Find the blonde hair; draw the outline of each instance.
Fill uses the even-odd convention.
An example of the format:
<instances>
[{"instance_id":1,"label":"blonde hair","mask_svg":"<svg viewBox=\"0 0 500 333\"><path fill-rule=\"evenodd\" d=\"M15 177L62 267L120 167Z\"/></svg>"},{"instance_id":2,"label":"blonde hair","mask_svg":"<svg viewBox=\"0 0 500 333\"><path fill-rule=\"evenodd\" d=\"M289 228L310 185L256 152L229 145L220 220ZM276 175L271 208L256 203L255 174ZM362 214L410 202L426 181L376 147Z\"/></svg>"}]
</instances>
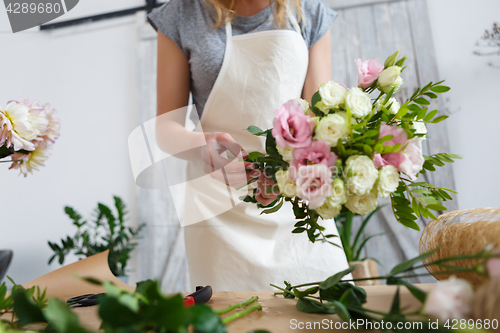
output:
<instances>
[{"instance_id":1,"label":"blonde hair","mask_svg":"<svg viewBox=\"0 0 500 333\"><path fill-rule=\"evenodd\" d=\"M236 4L237 0L206 0L207 6L210 4L215 12L213 16L215 20L213 27L216 28L229 22L233 22L236 16ZM275 1L275 5L273 9L273 14L275 25L282 30L286 25L287 13L287 5L290 4L293 6L289 9L297 13L298 22L302 20L301 0L269 0L271 5Z\"/></svg>"}]
</instances>

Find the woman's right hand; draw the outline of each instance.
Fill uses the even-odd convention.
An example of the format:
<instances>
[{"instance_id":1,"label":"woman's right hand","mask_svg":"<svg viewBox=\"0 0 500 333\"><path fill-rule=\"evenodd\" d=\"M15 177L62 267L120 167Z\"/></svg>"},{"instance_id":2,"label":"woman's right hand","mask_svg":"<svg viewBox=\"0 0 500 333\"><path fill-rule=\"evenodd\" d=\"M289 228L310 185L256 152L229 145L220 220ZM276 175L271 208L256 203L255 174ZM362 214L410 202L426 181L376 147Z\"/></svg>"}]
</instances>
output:
<instances>
[{"instance_id":1,"label":"woman's right hand","mask_svg":"<svg viewBox=\"0 0 500 333\"><path fill-rule=\"evenodd\" d=\"M204 132L206 143L201 149L201 156L203 163L204 172L208 174L213 178L218 180L232 187L236 188L246 185L250 179L260 177L260 171L256 169L254 164L250 162L243 162L249 156L244 149L234 140L230 134L219 132L205 133ZM235 158L229 160L226 156L228 150Z\"/></svg>"}]
</instances>

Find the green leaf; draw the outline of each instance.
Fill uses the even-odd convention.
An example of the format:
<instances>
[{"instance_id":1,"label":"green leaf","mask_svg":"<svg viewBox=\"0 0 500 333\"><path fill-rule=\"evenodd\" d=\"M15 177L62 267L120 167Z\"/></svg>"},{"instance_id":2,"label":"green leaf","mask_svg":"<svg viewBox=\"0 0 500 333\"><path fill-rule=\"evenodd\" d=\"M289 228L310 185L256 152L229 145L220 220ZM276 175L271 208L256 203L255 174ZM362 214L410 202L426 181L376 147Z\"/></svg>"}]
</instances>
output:
<instances>
[{"instance_id":1,"label":"green leaf","mask_svg":"<svg viewBox=\"0 0 500 333\"><path fill-rule=\"evenodd\" d=\"M340 282L328 289L319 289L320 299L325 300L331 301L340 300L347 290L351 290L355 293L358 300L362 303L366 303L367 296L366 291L362 288L354 285L348 282Z\"/></svg>"},{"instance_id":2,"label":"green leaf","mask_svg":"<svg viewBox=\"0 0 500 333\"><path fill-rule=\"evenodd\" d=\"M426 259L433 255L438 249L434 249L432 250L427 252L409 260L403 262L397 265L390 271L390 275L394 275L402 273L412 269L415 264L423 262Z\"/></svg>"},{"instance_id":3,"label":"green leaf","mask_svg":"<svg viewBox=\"0 0 500 333\"><path fill-rule=\"evenodd\" d=\"M252 125L246 129L246 130L256 136L265 136L267 133L267 131L265 131L256 126Z\"/></svg>"},{"instance_id":4,"label":"green leaf","mask_svg":"<svg viewBox=\"0 0 500 333\"><path fill-rule=\"evenodd\" d=\"M329 289L341 281L342 278L356 269L360 265L355 265L347 269L337 273L331 276L325 280L320 283L319 286L320 289Z\"/></svg>"},{"instance_id":5,"label":"green leaf","mask_svg":"<svg viewBox=\"0 0 500 333\"><path fill-rule=\"evenodd\" d=\"M432 99L436 99L438 96L435 94L430 92L427 92L423 94L431 98Z\"/></svg>"},{"instance_id":6,"label":"green leaf","mask_svg":"<svg viewBox=\"0 0 500 333\"><path fill-rule=\"evenodd\" d=\"M335 312L343 321L348 322L351 318L351 316L349 312L345 306L341 302L337 301L333 301L332 304L334 306Z\"/></svg>"},{"instance_id":7,"label":"green leaf","mask_svg":"<svg viewBox=\"0 0 500 333\"><path fill-rule=\"evenodd\" d=\"M399 50L387 58L384 64L384 67L387 68L393 66L394 66L395 63L399 53Z\"/></svg>"},{"instance_id":8,"label":"green leaf","mask_svg":"<svg viewBox=\"0 0 500 333\"><path fill-rule=\"evenodd\" d=\"M307 313L324 313L331 314L335 313L335 309L317 301L306 298L298 299L298 300L296 304L296 307L299 311Z\"/></svg>"},{"instance_id":9,"label":"green leaf","mask_svg":"<svg viewBox=\"0 0 500 333\"><path fill-rule=\"evenodd\" d=\"M437 211L446 211L447 209L448 208L440 204L430 204L426 206L428 207L426 208L431 209Z\"/></svg>"},{"instance_id":10,"label":"green leaf","mask_svg":"<svg viewBox=\"0 0 500 333\"><path fill-rule=\"evenodd\" d=\"M405 56L399 60L395 63L395 66L401 67L403 66L405 61L407 60L407 56Z\"/></svg>"},{"instance_id":11,"label":"green leaf","mask_svg":"<svg viewBox=\"0 0 500 333\"><path fill-rule=\"evenodd\" d=\"M422 97L415 99L414 102L421 105L429 105L430 103L429 101Z\"/></svg>"},{"instance_id":12,"label":"green leaf","mask_svg":"<svg viewBox=\"0 0 500 333\"><path fill-rule=\"evenodd\" d=\"M387 285L402 285L406 287L412 294L414 297L422 303L424 303L427 295L424 291L420 289L413 284L410 283L402 278L393 277L389 277L387 280Z\"/></svg>"},{"instance_id":13,"label":"green leaf","mask_svg":"<svg viewBox=\"0 0 500 333\"><path fill-rule=\"evenodd\" d=\"M297 227L299 228L294 228L296 229L292 230L292 233L301 233L307 230L307 229L301 227Z\"/></svg>"},{"instance_id":14,"label":"green leaf","mask_svg":"<svg viewBox=\"0 0 500 333\"><path fill-rule=\"evenodd\" d=\"M397 315L401 313L400 308L400 291L398 287L391 306L390 313L390 314L395 315Z\"/></svg>"},{"instance_id":15,"label":"green leaf","mask_svg":"<svg viewBox=\"0 0 500 333\"><path fill-rule=\"evenodd\" d=\"M276 212L283 206L284 200L280 199L279 203L275 206L273 207L262 211L260 214L268 214Z\"/></svg>"},{"instance_id":16,"label":"green leaf","mask_svg":"<svg viewBox=\"0 0 500 333\"><path fill-rule=\"evenodd\" d=\"M425 116L424 121L427 122L429 121L437 114L438 110L434 110L430 112Z\"/></svg>"},{"instance_id":17,"label":"green leaf","mask_svg":"<svg viewBox=\"0 0 500 333\"><path fill-rule=\"evenodd\" d=\"M435 86L431 88L431 92L432 91L436 93L444 93L450 90L450 88L446 86Z\"/></svg>"},{"instance_id":18,"label":"green leaf","mask_svg":"<svg viewBox=\"0 0 500 333\"><path fill-rule=\"evenodd\" d=\"M194 331L197 333L225 333L226 329L220 317L209 307L203 304L199 305L196 305L189 308L190 323L194 325Z\"/></svg>"},{"instance_id":19,"label":"green leaf","mask_svg":"<svg viewBox=\"0 0 500 333\"><path fill-rule=\"evenodd\" d=\"M54 298L50 300L50 301L46 309L44 309L43 313L50 323L50 325L54 327L58 333L69 333L88 332L80 326L78 316L69 309L68 305L60 300Z\"/></svg>"},{"instance_id":20,"label":"green leaf","mask_svg":"<svg viewBox=\"0 0 500 333\"><path fill-rule=\"evenodd\" d=\"M257 151L253 151L255 152L250 152L249 154L249 158L247 158L253 161L256 161L258 158L263 157L266 155L262 153Z\"/></svg>"},{"instance_id":21,"label":"green leaf","mask_svg":"<svg viewBox=\"0 0 500 333\"><path fill-rule=\"evenodd\" d=\"M44 316L41 309L30 300L25 289L19 286L13 289L12 294L14 305L13 307L14 313L19 320L19 323L23 326L32 323L46 323L47 321Z\"/></svg>"},{"instance_id":22,"label":"green leaf","mask_svg":"<svg viewBox=\"0 0 500 333\"><path fill-rule=\"evenodd\" d=\"M448 116L442 115L444 116L440 116L436 118L429 122L432 123L438 123L448 118L450 116Z\"/></svg>"}]
</instances>

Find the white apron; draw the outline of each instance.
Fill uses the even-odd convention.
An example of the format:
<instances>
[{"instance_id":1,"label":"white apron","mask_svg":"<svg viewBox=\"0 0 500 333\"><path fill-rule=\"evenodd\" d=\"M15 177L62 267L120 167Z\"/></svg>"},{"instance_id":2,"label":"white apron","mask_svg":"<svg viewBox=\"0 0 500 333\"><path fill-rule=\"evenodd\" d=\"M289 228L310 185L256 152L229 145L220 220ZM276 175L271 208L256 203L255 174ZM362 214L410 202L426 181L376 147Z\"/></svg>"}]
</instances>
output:
<instances>
[{"instance_id":1,"label":"white apron","mask_svg":"<svg viewBox=\"0 0 500 333\"><path fill-rule=\"evenodd\" d=\"M254 204L238 202L238 192L214 180L208 190L203 191L191 186L186 187L186 202L185 217L211 216L204 221L185 227L185 241L192 287L199 285L211 285L215 291L262 290L272 290L270 283L282 285L284 280L296 284L323 280L348 266L343 250L327 243L310 243L305 234L292 234L296 221L290 204L286 203L277 213L260 215L261 211ZM233 36L230 24L226 25L227 41L223 65L205 106L200 123L204 132L227 132L247 151L265 151L263 138L253 136L244 129L253 124L263 129L271 129L274 116L273 109L278 108L287 101L301 96L308 65L308 50L297 23L293 15L288 15L295 30L273 30ZM204 175L201 161L190 161L187 170L188 178L193 179ZM325 221L326 233L338 234L333 220ZM228 191L232 191L232 197L228 199Z\"/></svg>"}]
</instances>

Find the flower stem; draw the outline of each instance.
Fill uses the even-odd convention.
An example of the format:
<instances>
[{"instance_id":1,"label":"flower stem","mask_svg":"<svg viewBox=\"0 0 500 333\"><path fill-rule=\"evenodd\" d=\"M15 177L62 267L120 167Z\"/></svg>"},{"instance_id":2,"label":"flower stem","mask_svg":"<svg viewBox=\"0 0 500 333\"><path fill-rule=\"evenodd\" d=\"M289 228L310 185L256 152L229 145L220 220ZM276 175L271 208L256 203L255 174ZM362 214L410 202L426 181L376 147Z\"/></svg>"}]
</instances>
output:
<instances>
[{"instance_id":1,"label":"flower stem","mask_svg":"<svg viewBox=\"0 0 500 333\"><path fill-rule=\"evenodd\" d=\"M237 312L229 316L222 319L223 324L227 324L234 320L245 316L251 312L258 310L262 310L262 306L260 304L256 304L251 306L241 311Z\"/></svg>"},{"instance_id":2,"label":"flower stem","mask_svg":"<svg viewBox=\"0 0 500 333\"><path fill-rule=\"evenodd\" d=\"M221 309L214 309L213 311L219 315L224 314L233 310L237 308L240 308L250 304L258 300L258 296L253 296L253 297L243 302L228 306L227 308Z\"/></svg>"}]
</instances>

